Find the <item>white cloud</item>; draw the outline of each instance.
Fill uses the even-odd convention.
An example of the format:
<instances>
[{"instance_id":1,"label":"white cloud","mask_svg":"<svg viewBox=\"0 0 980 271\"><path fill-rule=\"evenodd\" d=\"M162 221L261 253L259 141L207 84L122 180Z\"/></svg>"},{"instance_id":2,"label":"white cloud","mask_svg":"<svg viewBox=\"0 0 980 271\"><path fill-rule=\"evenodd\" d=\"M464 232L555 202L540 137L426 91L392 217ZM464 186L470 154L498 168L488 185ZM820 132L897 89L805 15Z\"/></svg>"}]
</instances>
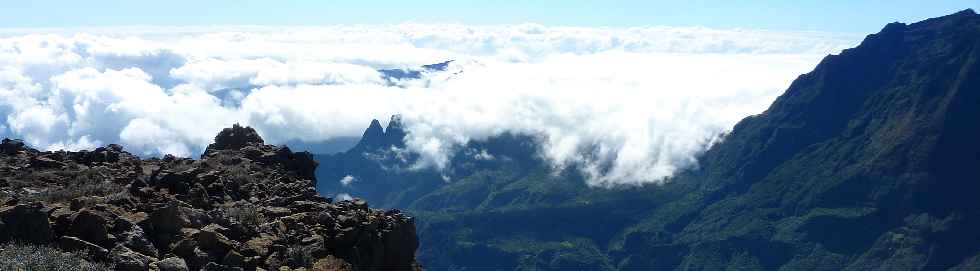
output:
<instances>
[{"instance_id":1,"label":"white cloud","mask_svg":"<svg viewBox=\"0 0 980 271\"><path fill-rule=\"evenodd\" d=\"M357 179L350 175L347 175L344 177L339 181L343 187L347 187L357 180Z\"/></svg>"},{"instance_id":2,"label":"white cloud","mask_svg":"<svg viewBox=\"0 0 980 271\"><path fill-rule=\"evenodd\" d=\"M509 26L421 25L407 24L390 26L106 28L70 29L0 30L0 134L21 138L42 149L80 149L118 141L137 154L152 155L171 153L188 156L200 153L218 130L235 122L255 126L268 142L279 143L296 139L310 142L342 136L359 136L370 120L401 113L411 134L407 141L408 149L421 153L423 166L443 167L453 149L471 140L487 138L507 131L537 135L545 142L540 153L558 167L581 164L592 185L659 182L680 168L696 164L694 157L742 117L762 111L796 76L809 70L825 55L853 45L859 37L825 33L662 27L612 28L549 27L530 24ZM390 86L377 69L414 67L455 59L447 73L426 73L423 79Z\"/></svg>"}]
</instances>

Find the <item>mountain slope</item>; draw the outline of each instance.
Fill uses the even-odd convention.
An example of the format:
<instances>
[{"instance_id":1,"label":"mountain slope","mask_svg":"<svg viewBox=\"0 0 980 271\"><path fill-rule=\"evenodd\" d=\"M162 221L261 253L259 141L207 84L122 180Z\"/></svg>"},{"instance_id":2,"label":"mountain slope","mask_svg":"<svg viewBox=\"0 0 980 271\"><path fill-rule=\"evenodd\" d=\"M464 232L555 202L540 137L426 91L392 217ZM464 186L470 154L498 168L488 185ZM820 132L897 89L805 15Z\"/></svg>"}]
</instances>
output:
<instances>
[{"instance_id":1,"label":"mountain slope","mask_svg":"<svg viewBox=\"0 0 980 271\"><path fill-rule=\"evenodd\" d=\"M741 120L724 139L699 157L699 168L676 174L666 185L611 189L589 188L572 169L554 175L546 162L535 159L534 137L506 135L461 147L446 172L384 170L401 162L371 158L380 153L355 149L342 157L373 167L346 167L316 174L384 175L384 190L372 189L375 178L365 177L353 186L375 204L404 208L418 216L421 242L420 260L430 267L443 270L833 270L972 270L980 266L980 199L980 91L980 16L969 10L913 24L890 23L879 33L868 36L859 46L825 58L812 72L800 76L764 113ZM483 161L472 158L475 153L530 158ZM514 145L527 147L502 155ZM320 189L321 194L345 190Z\"/></svg>"},{"instance_id":2,"label":"mountain slope","mask_svg":"<svg viewBox=\"0 0 980 271\"><path fill-rule=\"evenodd\" d=\"M947 269L960 263L965 257L977 254L980 235L967 229L978 227L980 186L978 144L973 140L978 134L980 71L976 62L980 57L980 18L970 10L910 25L889 24L882 32L868 37L860 46L827 58L812 72L800 77L765 113L740 122L728 138L703 156L703 171L720 187L705 189L709 196L699 199L691 220L668 245L718 253L710 256L685 255L680 264L715 261L726 266L742 261L757 262L764 268L810 269L820 267L828 270L851 269ZM756 251L740 249L746 247L775 248ZM650 246L650 242L639 241L635 246Z\"/></svg>"}]
</instances>

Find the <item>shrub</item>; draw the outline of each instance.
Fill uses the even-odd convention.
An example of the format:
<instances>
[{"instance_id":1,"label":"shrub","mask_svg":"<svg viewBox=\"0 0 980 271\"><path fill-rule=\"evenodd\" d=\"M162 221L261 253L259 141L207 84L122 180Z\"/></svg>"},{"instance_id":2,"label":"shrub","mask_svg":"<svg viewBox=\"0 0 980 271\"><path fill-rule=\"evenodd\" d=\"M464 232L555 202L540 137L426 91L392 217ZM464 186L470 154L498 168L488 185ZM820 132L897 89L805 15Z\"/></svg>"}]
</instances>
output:
<instances>
[{"instance_id":1,"label":"shrub","mask_svg":"<svg viewBox=\"0 0 980 271\"><path fill-rule=\"evenodd\" d=\"M227 216L245 226L255 229L266 222L265 218L259 210L258 206L248 203L240 203L238 204L224 207L224 210Z\"/></svg>"},{"instance_id":2,"label":"shrub","mask_svg":"<svg viewBox=\"0 0 980 271\"><path fill-rule=\"evenodd\" d=\"M308 267L313 264L313 257L311 254L311 250L299 245L292 245L287 248L286 254L287 262L294 266L301 266Z\"/></svg>"},{"instance_id":3,"label":"shrub","mask_svg":"<svg viewBox=\"0 0 980 271\"><path fill-rule=\"evenodd\" d=\"M75 198L86 196L96 196L112 198L128 197L128 192L126 187L109 181L107 177L110 173L104 168L90 168L77 173L67 174L71 181L64 187L51 188L25 197L28 199L47 202L67 202Z\"/></svg>"},{"instance_id":4,"label":"shrub","mask_svg":"<svg viewBox=\"0 0 980 271\"><path fill-rule=\"evenodd\" d=\"M33 271L112 271L112 266L100 263L87 262L82 254L65 252L46 246L18 244L7 244L0 247L0 270Z\"/></svg>"}]
</instances>

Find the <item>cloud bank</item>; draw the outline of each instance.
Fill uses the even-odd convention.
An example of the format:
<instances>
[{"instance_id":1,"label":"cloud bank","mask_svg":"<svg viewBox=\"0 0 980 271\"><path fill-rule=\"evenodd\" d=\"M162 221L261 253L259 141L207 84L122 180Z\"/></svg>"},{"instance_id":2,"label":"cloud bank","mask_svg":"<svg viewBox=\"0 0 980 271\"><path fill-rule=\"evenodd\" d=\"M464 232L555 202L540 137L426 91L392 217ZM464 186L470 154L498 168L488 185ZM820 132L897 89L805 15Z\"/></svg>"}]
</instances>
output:
<instances>
[{"instance_id":1,"label":"cloud bank","mask_svg":"<svg viewBox=\"0 0 980 271\"><path fill-rule=\"evenodd\" d=\"M84 149L117 142L140 155L174 154L189 157L200 153L220 129L236 122L253 126L271 143L291 141L315 142L338 137L359 136L371 119L401 114L410 133L406 146L423 155L420 166L444 167L453 149L467 142L509 132L533 134L543 138L541 154L558 167L579 165L593 185L633 184L662 181L680 168L697 165L694 157L745 116L761 112L797 76L810 70L822 57L854 45L859 36L823 33L664 27L610 28L549 27L531 24L504 26L424 25L407 24L390 26L274 27L144 27L72 29L0 29L0 136L21 138L40 149ZM454 59L447 71L424 73L422 78L390 84L378 70L415 67Z\"/></svg>"}]
</instances>

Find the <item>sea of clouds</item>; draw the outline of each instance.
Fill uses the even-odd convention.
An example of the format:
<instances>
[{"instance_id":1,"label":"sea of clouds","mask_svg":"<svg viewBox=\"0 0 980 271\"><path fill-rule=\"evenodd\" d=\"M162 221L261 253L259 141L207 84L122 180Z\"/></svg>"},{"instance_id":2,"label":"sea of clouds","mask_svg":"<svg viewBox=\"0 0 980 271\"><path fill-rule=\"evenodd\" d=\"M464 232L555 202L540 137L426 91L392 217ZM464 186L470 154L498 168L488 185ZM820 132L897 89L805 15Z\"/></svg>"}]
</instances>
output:
<instances>
[{"instance_id":1,"label":"sea of clouds","mask_svg":"<svg viewBox=\"0 0 980 271\"><path fill-rule=\"evenodd\" d=\"M423 155L420 166L442 168L455 147L505 132L528 133L542 137L541 154L559 168L572 164L579 165L594 185L632 184L662 181L678 169L696 165L695 157L745 116L762 112L797 76L810 70L825 56L855 45L861 36L813 32L785 32L687 27L588 28L533 25L487 26L401 24L386 26L267 27L130 27L59 29L0 29L0 137L20 138L40 149L87 149L118 142L135 154L197 156L219 130L236 122L255 127L268 142L316 142L338 137L359 136L370 121L401 113L410 134L406 141L408 148ZM410 68L454 59L446 72L424 73L422 78L391 84L377 69Z\"/></svg>"}]
</instances>

